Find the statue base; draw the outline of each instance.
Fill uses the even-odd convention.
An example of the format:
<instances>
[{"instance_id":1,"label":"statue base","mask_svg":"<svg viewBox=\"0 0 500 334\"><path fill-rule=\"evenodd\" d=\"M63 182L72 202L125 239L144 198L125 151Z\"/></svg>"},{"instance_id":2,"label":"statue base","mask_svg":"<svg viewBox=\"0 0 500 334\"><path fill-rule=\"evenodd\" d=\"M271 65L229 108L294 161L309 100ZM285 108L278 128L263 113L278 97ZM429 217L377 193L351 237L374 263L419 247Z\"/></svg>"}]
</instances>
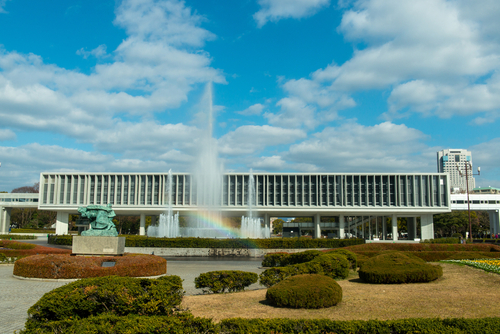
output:
<instances>
[{"instance_id":1,"label":"statue base","mask_svg":"<svg viewBox=\"0 0 500 334\"><path fill-rule=\"evenodd\" d=\"M117 255L123 255L125 248L125 237L97 236L74 236L73 239L72 254L77 255L108 255L112 256Z\"/></svg>"}]
</instances>

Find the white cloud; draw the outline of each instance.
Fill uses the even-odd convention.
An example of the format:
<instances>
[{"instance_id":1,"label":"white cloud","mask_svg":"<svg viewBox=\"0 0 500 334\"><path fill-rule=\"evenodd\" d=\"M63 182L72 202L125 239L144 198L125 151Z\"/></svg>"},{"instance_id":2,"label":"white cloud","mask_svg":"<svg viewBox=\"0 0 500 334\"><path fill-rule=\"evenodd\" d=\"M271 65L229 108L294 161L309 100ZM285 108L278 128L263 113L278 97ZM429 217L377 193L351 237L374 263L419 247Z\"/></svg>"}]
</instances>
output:
<instances>
[{"instance_id":1,"label":"white cloud","mask_svg":"<svg viewBox=\"0 0 500 334\"><path fill-rule=\"evenodd\" d=\"M8 129L0 129L0 141L12 140L16 139L16 135L12 130Z\"/></svg>"},{"instance_id":2,"label":"white cloud","mask_svg":"<svg viewBox=\"0 0 500 334\"><path fill-rule=\"evenodd\" d=\"M464 1L429 0L415 1L380 0L357 0L351 8L345 12L338 30L356 46L360 43L361 49L355 48L353 57L342 65L332 64L312 74L312 80L329 86L331 90L338 92L352 92L374 89L392 89L388 102L390 106L389 111L385 116L390 119L398 116L401 111L419 112L444 117L455 115L465 115L480 112L496 112L500 109L499 90L499 81L496 77L500 66L500 39L494 31L500 26L497 19L500 14L500 5L495 1L487 1L484 8ZM491 77L483 82L481 79Z\"/></svg>"},{"instance_id":3,"label":"white cloud","mask_svg":"<svg viewBox=\"0 0 500 334\"><path fill-rule=\"evenodd\" d=\"M114 152L127 151L127 145L134 147L151 147L150 141L147 136L136 134L133 141L119 132L133 131L140 126L143 135L150 130L154 138L172 141L170 136L158 136L156 131L170 130L180 125L165 125L145 123L141 126L119 121L122 113L150 117L151 113L177 107L186 100L189 92L198 85L209 81L224 82L224 78L219 71L211 68L209 55L196 48L203 46L204 42L214 38L213 34L199 26L203 18L195 14L180 1L126 0L117 9L116 23L125 29L129 35L113 53L113 61L96 65L93 72L89 75L73 70L67 70L52 64L45 64L40 56L32 54L21 54L0 49L0 117L3 126L15 129L44 131L60 133L83 142L92 143L95 147L109 149ZM104 54L106 48L102 45L90 52L97 56ZM112 143L112 138L123 137L121 142ZM99 135L104 128L109 136Z\"/></svg>"},{"instance_id":4,"label":"white cloud","mask_svg":"<svg viewBox=\"0 0 500 334\"><path fill-rule=\"evenodd\" d=\"M283 160L280 156L274 155L275 156L263 157L262 157L251 163L251 167L257 169L255 170L275 171L284 169L286 165L286 161Z\"/></svg>"},{"instance_id":5,"label":"white cloud","mask_svg":"<svg viewBox=\"0 0 500 334\"><path fill-rule=\"evenodd\" d=\"M246 116L260 115L265 107L265 106L259 103L255 104L242 111L237 111L236 113Z\"/></svg>"},{"instance_id":6,"label":"white cloud","mask_svg":"<svg viewBox=\"0 0 500 334\"><path fill-rule=\"evenodd\" d=\"M329 127L300 143L292 145L288 152L280 154L290 164L303 164L307 162L306 168L316 168L320 170L332 172L374 172L391 171L412 172L433 171L428 159L419 156L420 152L428 150L426 146L421 142L427 138L421 131L402 125L398 125L388 122L381 123L373 126L364 126L353 122L349 122L339 127Z\"/></svg>"},{"instance_id":7,"label":"white cloud","mask_svg":"<svg viewBox=\"0 0 500 334\"><path fill-rule=\"evenodd\" d=\"M0 13L7 13L7 11L5 11L4 7L5 7L8 0L0 0Z\"/></svg>"},{"instance_id":8,"label":"white cloud","mask_svg":"<svg viewBox=\"0 0 500 334\"><path fill-rule=\"evenodd\" d=\"M276 22L284 18L293 18L297 19L310 16L316 13L322 8L329 6L331 0L259 0L258 2L261 7L261 9L253 16L256 21L259 28L263 26L269 21Z\"/></svg>"},{"instance_id":9,"label":"white cloud","mask_svg":"<svg viewBox=\"0 0 500 334\"><path fill-rule=\"evenodd\" d=\"M96 48L90 51L87 51L83 48L80 49L76 51L77 56L78 55L82 55L84 59L86 59L91 56L93 56L97 58L103 58L107 56L108 56L106 49L107 49L106 45L102 44L103 45L100 45Z\"/></svg>"},{"instance_id":10,"label":"white cloud","mask_svg":"<svg viewBox=\"0 0 500 334\"><path fill-rule=\"evenodd\" d=\"M242 126L233 131L228 133L221 137L218 141L219 152L224 155L234 156L237 155L251 155L263 150L267 147L293 143L306 137L306 133L304 131L297 129L286 129L278 127L273 127L268 125L258 126L248 125L250 126Z\"/></svg>"}]
</instances>

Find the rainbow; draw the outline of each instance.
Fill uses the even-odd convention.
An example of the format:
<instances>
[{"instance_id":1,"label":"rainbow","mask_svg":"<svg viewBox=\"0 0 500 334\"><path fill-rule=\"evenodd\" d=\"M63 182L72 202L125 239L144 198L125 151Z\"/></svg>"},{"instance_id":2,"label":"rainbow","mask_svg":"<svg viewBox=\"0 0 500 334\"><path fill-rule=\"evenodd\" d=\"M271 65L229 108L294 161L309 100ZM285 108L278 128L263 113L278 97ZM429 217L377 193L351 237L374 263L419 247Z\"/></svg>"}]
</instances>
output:
<instances>
[{"instance_id":1,"label":"rainbow","mask_svg":"<svg viewBox=\"0 0 500 334\"><path fill-rule=\"evenodd\" d=\"M199 228L204 228L214 230L216 230L221 238L227 238L240 239L244 238L241 234L240 230L231 226L224 221L221 216L219 212L207 210L207 211L200 210L190 213L190 217L199 222ZM252 242L253 245L256 246L256 242Z\"/></svg>"}]
</instances>

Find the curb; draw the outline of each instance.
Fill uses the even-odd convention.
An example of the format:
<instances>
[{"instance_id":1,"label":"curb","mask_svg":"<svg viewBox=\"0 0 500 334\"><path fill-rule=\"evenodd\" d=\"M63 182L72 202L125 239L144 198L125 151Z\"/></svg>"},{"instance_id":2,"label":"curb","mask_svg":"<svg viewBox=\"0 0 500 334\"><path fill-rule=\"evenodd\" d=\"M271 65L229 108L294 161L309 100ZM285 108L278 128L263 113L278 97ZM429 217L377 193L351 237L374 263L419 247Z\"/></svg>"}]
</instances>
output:
<instances>
[{"instance_id":1,"label":"curb","mask_svg":"<svg viewBox=\"0 0 500 334\"><path fill-rule=\"evenodd\" d=\"M11 275L15 278L21 280L30 280L34 281L51 282L73 282L79 280L83 278L62 279L43 278L25 277L15 275ZM134 277L135 278L142 278L155 279L163 276L167 276L167 274L163 274L161 275L152 276ZM98 277L106 277L104 276L95 276ZM93 278L91 277L86 277L89 278Z\"/></svg>"}]
</instances>

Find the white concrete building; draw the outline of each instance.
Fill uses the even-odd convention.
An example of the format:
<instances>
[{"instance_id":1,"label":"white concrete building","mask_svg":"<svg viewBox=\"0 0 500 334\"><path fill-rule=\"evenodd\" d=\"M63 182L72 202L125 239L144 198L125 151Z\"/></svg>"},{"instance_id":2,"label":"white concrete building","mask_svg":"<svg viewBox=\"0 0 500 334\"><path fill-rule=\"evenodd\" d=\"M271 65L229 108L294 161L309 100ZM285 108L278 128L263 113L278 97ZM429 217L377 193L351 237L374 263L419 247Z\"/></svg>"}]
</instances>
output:
<instances>
[{"instance_id":1,"label":"white concrete building","mask_svg":"<svg viewBox=\"0 0 500 334\"><path fill-rule=\"evenodd\" d=\"M448 149L437 152L437 173L445 173L449 175L449 188L458 192L466 192L467 184L465 175L466 167L465 168L466 162L470 164L467 168L469 184L469 191L475 188L475 180L472 174L473 174L471 152L463 149ZM459 170L460 170L463 176L461 176Z\"/></svg>"},{"instance_id":2,"label":"white concrete building","mask_svg":"<svg viewBox=\"0 0 500 334\"><path fill-rule=\"evenodd\" d=\"M314 217L312 227L314 236L319 237L322 229L336 230L339 237L343 238L349 231L363 229L369 221L374 222L382 217L391 217L395 223L398 216L409 217L412 222L415 217L421 217L421 238L429 239L434 237L432 218L433 214L450 211L448 178L446 174L428 173L342 173L254 173L255 185L255 200L254 209L264 220L269 227L269 217L296 217L303 216ZM111 203L117 215L140 215L141 221L140 234L144 234L145 216L155 217L164 212L167 202L165 187L168 174L164 173L42 173L40 179L39 209L57 211L57 234L67 233L68 215L77 213L78 207L93 204L105 205ZM242 216L248 211L248 195L249 173L227 173L222 177L221 207L218 209L228 216ZM173 210L183 215L197 210L197 193L190 174L182 173L173 173ZM320 216L338 216L336 223L320 223ZM398 237L397 224L393 224L389 233L394 239Z\"/></svg>"}]
</instances>

